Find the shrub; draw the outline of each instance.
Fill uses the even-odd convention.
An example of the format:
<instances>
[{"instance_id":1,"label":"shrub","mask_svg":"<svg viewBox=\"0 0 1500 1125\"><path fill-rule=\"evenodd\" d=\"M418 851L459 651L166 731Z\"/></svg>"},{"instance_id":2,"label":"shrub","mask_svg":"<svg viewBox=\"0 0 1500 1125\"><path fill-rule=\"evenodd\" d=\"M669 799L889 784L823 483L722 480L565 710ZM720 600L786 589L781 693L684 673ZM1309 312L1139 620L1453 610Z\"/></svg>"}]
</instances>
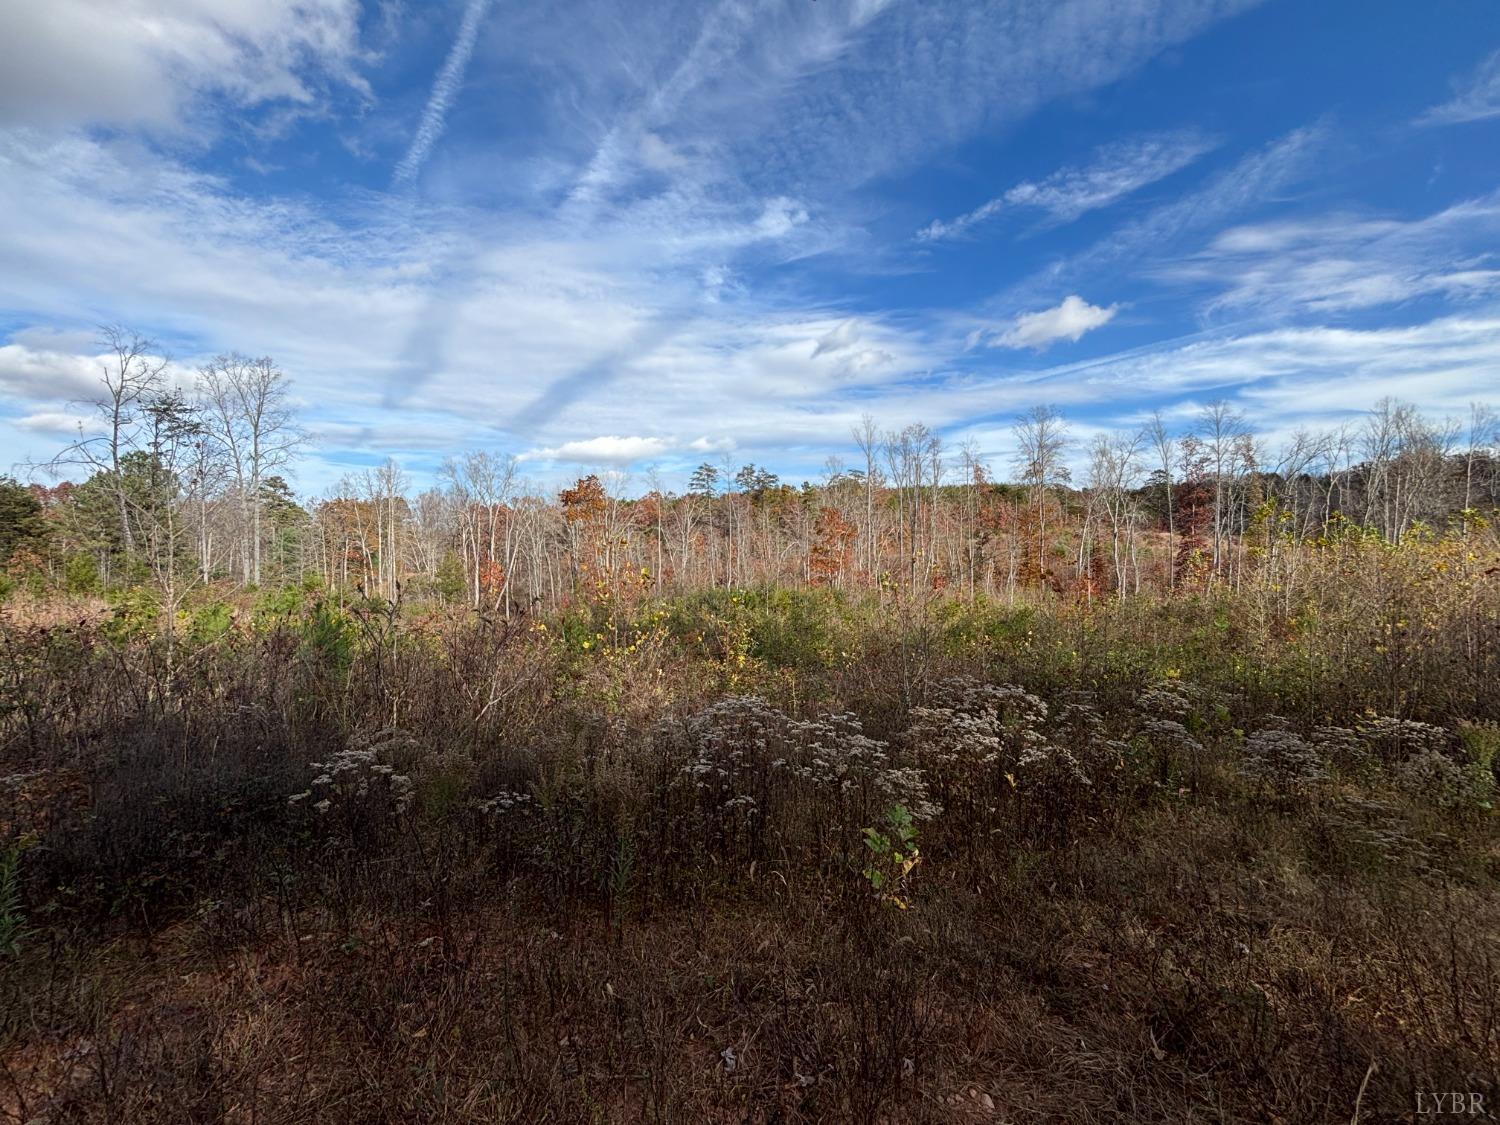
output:
<instances>
[{"instance_id":1,"label":"shrub","mask_svg":"<svg viewBox=\"0 0 1500 1125\"><path fill-rule=\"evenodd\" d=\"M73 594L91 594L99 592L101 585L98 563L94 555L90 553L79 552L68 555L63 565L63 587L66 592Z\"/></svg>"},{"instance_id":2,"label":"shrub","mask_svg":"<svg viewBox=\"0 0 1500 1125\"><path fill-rule=\"evenodd\" d=\"M301 628L301 650L303 658L316 668L328 671L338 677L347 676L353 661L356 631L354 623L348 615L326 600L317 601L303 620Z\"/></svg>"},{"instance_id":3,"label":"shrub","mask_svg":"<svg viewBox=\"0 0 1500 1125\"><path fill-rule=\"evenodd\" d=\"M697 794L698 807L710 831L711 847L729 853L764 858L772 839L780 846L806 847L832 834L837 849L850 847L853 833L877 810L900 804L918 819L934 817L940 810L929 798L923 771L893 763L887 744L866 735L854 715L843 713L796 721L757 697L731 697L696 713L686 725L690 756L681 773Z\"/></svg>"},{"instance_id":4,"label":"shrub","mask_svg":"<svg viewBox=\"0 0 1500 1125\"><path fill-rule=\"evenodd\" d=\"M1392 765L1412 756L1429 751L1440 754L1448 752L1452 745L1452 736L1443 728L1417 721L1387 716L1371 716L1362 720L1355 729L1359 736L1385 764Z\"/></svg>"},{"instance_id":5,"label":"shrub","mask_svg":"<svg viewBox=\"0 0 1500 1125\"><path fill-rule=\"evenodd\" d=\"M1470 761L1481 773L1487 772L1500 782L1500 723L1490 722L1464 722L1459 724L1458 731L1461 743Z\"/></svg>"},{"instance_id":6,"label":"shrub","mask_svg":"<svg viewBox=\"0 0 1500 1125\"><path fill-rule=\"evenodd\" d=\"M1493 774L1473 763L1456 761L1451 757L1436 750L1424 749L1410 755L1393 768L1393 779L1401 790L1414 799L1443 810L1488 809L1492 807L1495 787Z\"/></svg>"},{"instance_id":7,"label":"shrub","mask_svg":"<svg viewBox=\"0 0 1500 1125\"><path fill-rule=\"evenodd\" d=\"M1290 730L1273 727L1254 732L1244 742L1240 771L1282 797L1301 793L1327 777L1327 765L1324 757L1318 748Z\"/></svg>"},{"instance_id":8,"label":"shrub","mask_svg":"<svg viewBox=\"0 0 1500 1125\"><path fill-rule=\"evenodd\" d=\"M229 632L234 622L233 608L223 601L214 600L195 607L188 615L185 631L187 638L195 643L204 644L219 640Z\"/></svg>"}]
</instances>

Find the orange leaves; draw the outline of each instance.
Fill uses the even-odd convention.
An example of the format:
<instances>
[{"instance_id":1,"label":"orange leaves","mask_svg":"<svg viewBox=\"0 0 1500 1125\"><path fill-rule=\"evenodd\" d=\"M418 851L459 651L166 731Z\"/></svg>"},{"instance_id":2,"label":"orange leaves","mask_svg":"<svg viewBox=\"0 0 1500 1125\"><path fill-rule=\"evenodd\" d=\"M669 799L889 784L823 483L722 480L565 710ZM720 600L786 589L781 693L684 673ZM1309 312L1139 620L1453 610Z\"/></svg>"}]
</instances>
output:
<instances>
[{"instance_id":1,"label":"orange leaves","mask_svg":"<svg viewBox=\"0 0 1500 1125\"><path fill-rule=\"evenodd\" d=\"M857 527L834 508L826 506L820 508L814 531L815 537L810 552L809 570L814 583L831 584L847 568L852 559L853 544L857 535Z\"/></svg>"},{"instance_id":2,"label":"orange leaves","mask_svg":"<svg viewBox=\"0 0 1500 1125\"><path fill-rule=\"evenodd\" d=\"M607 500L604 488L596 474L590 474L579 479L572 488L563 490L559 498L563 506L565 517L570 523L593 522L604 514Z\"/></svg>"},{"instance_id":3,"label":"orange leaves","mask_svg":"<svg viewBox=\"0 0 1500 1125\"><path fill-rule=\"evenodd\" d=\"M482 564L479 569L479 582L480 588L486 596L497 597L504 589L507 577L503 567L497 560L491 559Z\"/></svg>"}]
</instances>

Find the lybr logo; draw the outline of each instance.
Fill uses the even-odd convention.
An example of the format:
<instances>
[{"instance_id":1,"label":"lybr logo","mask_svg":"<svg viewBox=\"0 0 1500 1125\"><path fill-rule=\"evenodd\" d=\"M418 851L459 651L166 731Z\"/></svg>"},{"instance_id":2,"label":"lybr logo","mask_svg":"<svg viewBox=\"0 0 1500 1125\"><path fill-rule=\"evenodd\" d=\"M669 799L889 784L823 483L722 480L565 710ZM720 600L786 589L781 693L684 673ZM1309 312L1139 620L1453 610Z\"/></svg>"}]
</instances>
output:
<instances>
[{"instance_id":1,"label":"lybr logo","mask_svg":"<svg viewBox=\"0 0 1500 1125\"><path fill-rule=\"evenodd\" d=\"M1416 1114L1421 1115L1479 1115L1485 1112L1484 1095L1477 1092L1445 1091L1417 1091L1416 1096Z\"/></svg>"}]
</instances>

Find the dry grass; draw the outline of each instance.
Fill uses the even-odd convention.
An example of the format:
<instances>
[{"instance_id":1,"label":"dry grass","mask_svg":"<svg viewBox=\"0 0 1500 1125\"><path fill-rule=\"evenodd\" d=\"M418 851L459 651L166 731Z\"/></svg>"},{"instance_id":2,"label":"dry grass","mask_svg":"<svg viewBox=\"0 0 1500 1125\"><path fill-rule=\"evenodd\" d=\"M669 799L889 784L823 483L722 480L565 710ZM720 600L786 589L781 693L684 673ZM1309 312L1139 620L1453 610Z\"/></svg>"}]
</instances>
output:
<instances>
[{"instance_id":1,"label":"dry grass","mask_svg":"<svg viewBox=\"0 0 1500 1125\"><path fill-rule=\"evenodd\" d=\"M346 635L311 616L299 624L239 632L183 652L173 667L151 640L111 640L88 628L6 624L4 839L18 852L16 951L0 953L0 1121L404 1121L1329 1122L1414 1120L1417 1091L1471 1090L1500 1106L1500 854L1493 816L1402 792L1378 761L1329 759L1327 778L1246 775L1238 726L1278 729L1243 697L1190 684L1064 683L1050 670L1033 681L1051 710L1039 720L1025 692L984 689L995 665L881 636L822 675L754 667L658 642L581 666L533 631L499 625L369 618ZM864 877L859 833L914 767L949 806L925 824L904 912L881 904ZM798 723L840 702L856 705L865 721L861 736ZM728 691L752 686L787 709L701 709ZM823 781L829 755L844 754L857 786ZM356 765L324 786L315 775L340 753ZM705 762L726 768L724 785L703 786ZM1160 724L1181 702L1181 737ZM754 797L757 820L724 797ZM936 679L967 669L979 685ZM412 777L411 805L391 777Z\"/></svg>"}]
</instances>

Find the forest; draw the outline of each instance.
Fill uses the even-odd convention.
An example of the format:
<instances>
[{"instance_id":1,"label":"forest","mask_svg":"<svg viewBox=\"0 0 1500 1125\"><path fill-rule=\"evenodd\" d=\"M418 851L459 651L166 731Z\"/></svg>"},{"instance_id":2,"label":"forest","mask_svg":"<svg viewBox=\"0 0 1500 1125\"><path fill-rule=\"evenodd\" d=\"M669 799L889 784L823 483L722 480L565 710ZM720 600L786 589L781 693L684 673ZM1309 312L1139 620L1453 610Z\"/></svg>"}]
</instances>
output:
<instances>
[{"instance_id":1,"label":"forest","mask_svg":"<svg viewBox=\"0 0 1500 1125\"><path fill-rule=\"evenodd\" d=\"M531 461L487 449L452 455L422 489L390 458L309 497L290 484L317 440L298 420L292 381L272 359L225 354L184 376L144 337L113 327L88 421L54 458L0 484L0 1121L1412 1121L1438 1092L1500 1108L1500 426L1486 404L1449 419L1394 400L1324 431L1266 435L1225 402L1103 433L1043 404L1014 417L1003 463L921 426L857 421L816 480L793 482L735 456L702 462L681 487L601 469L552 490L526 480Z\"/></svg>"}]
</instances>

